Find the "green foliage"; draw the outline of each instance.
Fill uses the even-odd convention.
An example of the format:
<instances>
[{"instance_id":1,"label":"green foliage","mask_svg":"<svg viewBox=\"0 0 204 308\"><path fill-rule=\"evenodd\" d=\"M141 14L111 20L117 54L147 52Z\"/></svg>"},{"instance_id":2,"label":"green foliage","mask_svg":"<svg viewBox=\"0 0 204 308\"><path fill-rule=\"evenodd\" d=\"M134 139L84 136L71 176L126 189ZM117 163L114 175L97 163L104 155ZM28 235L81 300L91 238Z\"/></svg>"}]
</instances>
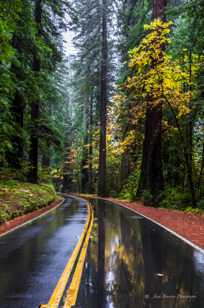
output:
<instances>
[{"instance_id":1,"label":"green foliage","mask_svg":"<svg viewBox=\"0 0 204 308\"><path fill-rule=\"evenodd\" d=\"M197 204L197 208L193 208L189 206L188 207L183 210L188 213L202 215L203 217L204 213L204 199L201 199Z\"/></svg>"},{"instance_id":2,"label":"green foliage","mask_svg":"<svg viewBox=\"0 0 204 308\"><path fill-rule=\"evenodd\" d=\"M204 199L202 199L204 198L200 199L197 205L198 209L203 210L204 210Z\"/></svg>"},{"instance_id":3,"label":"green foliage","mask_svg":"<svg viewBox=\"0 0 204 308\"><path fill-rule=\"evenodd\" d=\"M41 2L42 8L42 21L40 26L35 19L35 1L25 0L0 1L0 40L1 44L0 57L0 166L0 172L12 173L15 179L25 180L26 173L28 173L31 132L34 123L31 123L31 108L32 102L39 101L40 113L38 121L40 128L36 133L39 139L39 152L41 157L48 152L50 153L50 162L55 161L55 157L63 147L65 139L65 131L64 126L67 119L67 89L65 89L67 70L61 64L63 55L62 42L62 33L65 28L65 24L64 20L65 16L66 5L63 0L51 1L44 0ZM33 68L33 64L34 54L40 62L40 72L35 72ZM61 164L62 158L56 163ZM55 13L55 19L52 18Z\"/></svg>"},{"instance_id":4,"label":"green foliage","mask_svg":"<svg viewBox=\"0 0 204 308\"><path fill-rule=\"evenodd\" d=\"M152 203L153 197L152 193L148 190L144 190L142 196L141 200L143 201L145 205L151 205ZM157 204L154 204L154 206L157 206Z\"/></svg>"},{"instance_id":5,"label":"green foliage","mask_svg":"<svg viewBox=\"0 0 204 308\"><path fill-rule=\"evenodd\" d=\"M12 180L0 182L0 223L10 220L16 217L33 211L41 208L56 200L57 198L55 191L52 185L44 184L37 185L37 184L22 183Z\"/></svg>"},{"instance_id":6,"label":"green foliage","mask_svg":"<svg viewBox=\"0 0 204 308\"><path fill-rule=\"evenodd\" d=\"M161 207L168 208L183 210L187 208L191 202L191 196L189 192L184 192L181 188L175 187L166 187L163 193L163 199L160 204Z\"/></svg>"},{"instance_id":7,"label":"green foliage","mask_svg":"<svg viewBox=\"0 0 204 308\"><path fill-rule=\"evenodd\" d=\"M0 138L1 142L0 151L0 164L5 164L5 152L11 148L10 136L13 132L13 129L9 107L10 107L10 101L12 97L14 91L13 89L14 85L10 69L13 58L15 54L15 50L12 46L12 37L16 27L16 23L18 19L21 8L21 0L15 0L13 1L1 1L0 6L0 63Z\"/></svg>"},{"instance_id":8,"label":"green foliage","mask_svg":"<svg viewBox=\"0 0 204 308\"><path fill-rule=\"evenodd\" d=\"M139 171L136 171L129 176L127 181L125 185L123 186L122 190L119 195L119 198L124 199L129 201L133 201L136 200L136 197L138 185L139 181L140 173ZM150 191L146 190L144 190L142 196L141 201L145 202L143 203L151 206L153 197Z\"/></svg>"},{"instance_id":9,"label":"green foliage","mask_svg":"<svg viewBox=\"0 0 204 308\"><path fill-rule=\"evenodd\" d=\"M138 172L135 172L129 176L127 180L127 183L123 186L122 190L119 195L119 198L124 199L131 201L135 200L136 196L137 188L139 179L139 175Z\"/></svg>"}]
</instances>

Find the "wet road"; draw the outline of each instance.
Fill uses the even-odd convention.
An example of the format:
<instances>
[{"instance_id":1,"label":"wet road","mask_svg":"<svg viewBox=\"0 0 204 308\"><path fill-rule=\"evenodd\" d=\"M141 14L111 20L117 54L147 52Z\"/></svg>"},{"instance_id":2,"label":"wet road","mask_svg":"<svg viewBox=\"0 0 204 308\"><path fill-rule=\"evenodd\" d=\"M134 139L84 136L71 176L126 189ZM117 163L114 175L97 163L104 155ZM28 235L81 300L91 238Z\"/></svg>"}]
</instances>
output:
<instances>
[{"instance_id":1,"label":"wet road","mask_svg":"<svg viewBox=\"0 0 204 308\"><path fill-rule=\"evenodd\" d=\"M48 302L54 288L76 244L86 222L87 212L85 202L67 198L61 207L55 210L51 213L28 225L0 239L0 308L37 308L39 304Z\"/></svg>"},{"instance_id":2,"label":"wet road","mask_svg":"<svg viewBox=\"0 0 204 308\"><path fill-rule=\"evenodd\" d=\"M136 214L128 210L103 201L94 201L95 209L95 220L88 252L86 265L78 299L77 307L88 308L171 308L204 308L204 255L160 227Z\"/></svg>"}]
</instances>

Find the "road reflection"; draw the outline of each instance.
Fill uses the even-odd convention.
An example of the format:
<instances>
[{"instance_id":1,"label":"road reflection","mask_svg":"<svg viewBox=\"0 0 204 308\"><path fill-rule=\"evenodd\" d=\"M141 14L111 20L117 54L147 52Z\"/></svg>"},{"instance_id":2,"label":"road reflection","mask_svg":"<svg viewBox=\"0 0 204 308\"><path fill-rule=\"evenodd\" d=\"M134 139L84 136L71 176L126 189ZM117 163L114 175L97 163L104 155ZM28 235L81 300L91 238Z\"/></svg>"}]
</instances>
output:
<instances>
[{"instance_id":1,"label":"road reflection","mask_svg":"<svg viewBox=\"0 0 204 308\"><path fill-rule=\"evenodd\" d=\"M78 300L77 307L90 308L104 308L108 307L127 308L200 308L204 308L204 259L201 254L177 238L158 226L147 220L127 210L103 201L94 201L95 217L96 217L88 253L87 260Z\"/></svg>"}]
</instances>

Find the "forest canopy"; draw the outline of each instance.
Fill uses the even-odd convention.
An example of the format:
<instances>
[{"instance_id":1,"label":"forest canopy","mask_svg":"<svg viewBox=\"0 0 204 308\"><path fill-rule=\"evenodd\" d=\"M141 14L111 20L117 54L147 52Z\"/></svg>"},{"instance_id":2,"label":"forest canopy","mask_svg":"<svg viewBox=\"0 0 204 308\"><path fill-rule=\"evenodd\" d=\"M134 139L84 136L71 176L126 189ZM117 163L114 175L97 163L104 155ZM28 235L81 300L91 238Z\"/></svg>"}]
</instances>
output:
<instances>
[{"instance_id":1,"label":"forest canopy","mask_svg":"<svg viewBox=\"0 0 204 308\"><path fill-rule=\"evenodd\" d=\"M108 195L131 200L140 199L154 206L172 207L180 209L193 208L197 210L204 208L204 40L204 0L153 0L85 0L81 1L65 0L14 0L0 2L0 181L11 179L35 183L54 181L58 190L98 194L104 197ZM70 36L70 40L64 41L66 36Z\"/></svg>"}]
</instances>

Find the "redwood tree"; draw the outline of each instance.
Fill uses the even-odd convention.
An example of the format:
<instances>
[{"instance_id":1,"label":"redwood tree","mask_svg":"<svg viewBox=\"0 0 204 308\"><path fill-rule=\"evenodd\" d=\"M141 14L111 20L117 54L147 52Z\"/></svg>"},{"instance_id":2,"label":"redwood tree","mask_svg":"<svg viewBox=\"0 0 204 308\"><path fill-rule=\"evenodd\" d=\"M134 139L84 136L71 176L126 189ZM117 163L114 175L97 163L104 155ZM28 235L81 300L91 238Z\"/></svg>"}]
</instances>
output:
<instances>
[{"instance_id":1,"label":"redwood tree","mask_svg":"<svg viewBox=\"0 0 204 308\"><path fill-rule=\"evenodd\" d=\"M35 183L38 181L38 151L39 146L38 129L38 124L40 111L39 98L37 94L35 98L32 102L31 107L31 126L30 147L30 153L29 158L31 169L30 167L29 177L29 181ZM35 3L35 8L34 17L37 28L37 36L40 37L42 36L42 0L36 0ZM33 71L36 75L40 73L41 69L40 57L38 53L37 48L35 48L33 54Z\"/></svg>"},{"instance_id":2,"label":"redwood tree","mask_svg":"<svg viewBox=\"0 0 204 308\"><path fill-rule=\"evenodd\" d=\"M108 50L107 27L107 1L103 0L102 5L102 37L101 60L101 82L100 80L101 85L100 106L100 134L99 157L99 175L98 190L98 194L101 196L105 196L106 192L106 135L107 113L107 102L108 98L107 89L107 74L108 54Z\"/></svg>"},{"instance_id":3,"label":"redwood tree","mask_svg":"<svg viewBox=\"0 0 204 308\"><path fill-rule=\"evenodd\" d=\"M152 196L154 201L158 199L161 191L163 190L164 184L162 162L162 104L155 106L151 103L151 97L149 102L148 102L146 111L145 126L145 134L143 148L143 152L141 173L137 195L140 197L144 191L149 191ZM165 14L166 0L153 0L153 19L160 18L161 20L165 20Z\"/></svg>"}]
</instances>

